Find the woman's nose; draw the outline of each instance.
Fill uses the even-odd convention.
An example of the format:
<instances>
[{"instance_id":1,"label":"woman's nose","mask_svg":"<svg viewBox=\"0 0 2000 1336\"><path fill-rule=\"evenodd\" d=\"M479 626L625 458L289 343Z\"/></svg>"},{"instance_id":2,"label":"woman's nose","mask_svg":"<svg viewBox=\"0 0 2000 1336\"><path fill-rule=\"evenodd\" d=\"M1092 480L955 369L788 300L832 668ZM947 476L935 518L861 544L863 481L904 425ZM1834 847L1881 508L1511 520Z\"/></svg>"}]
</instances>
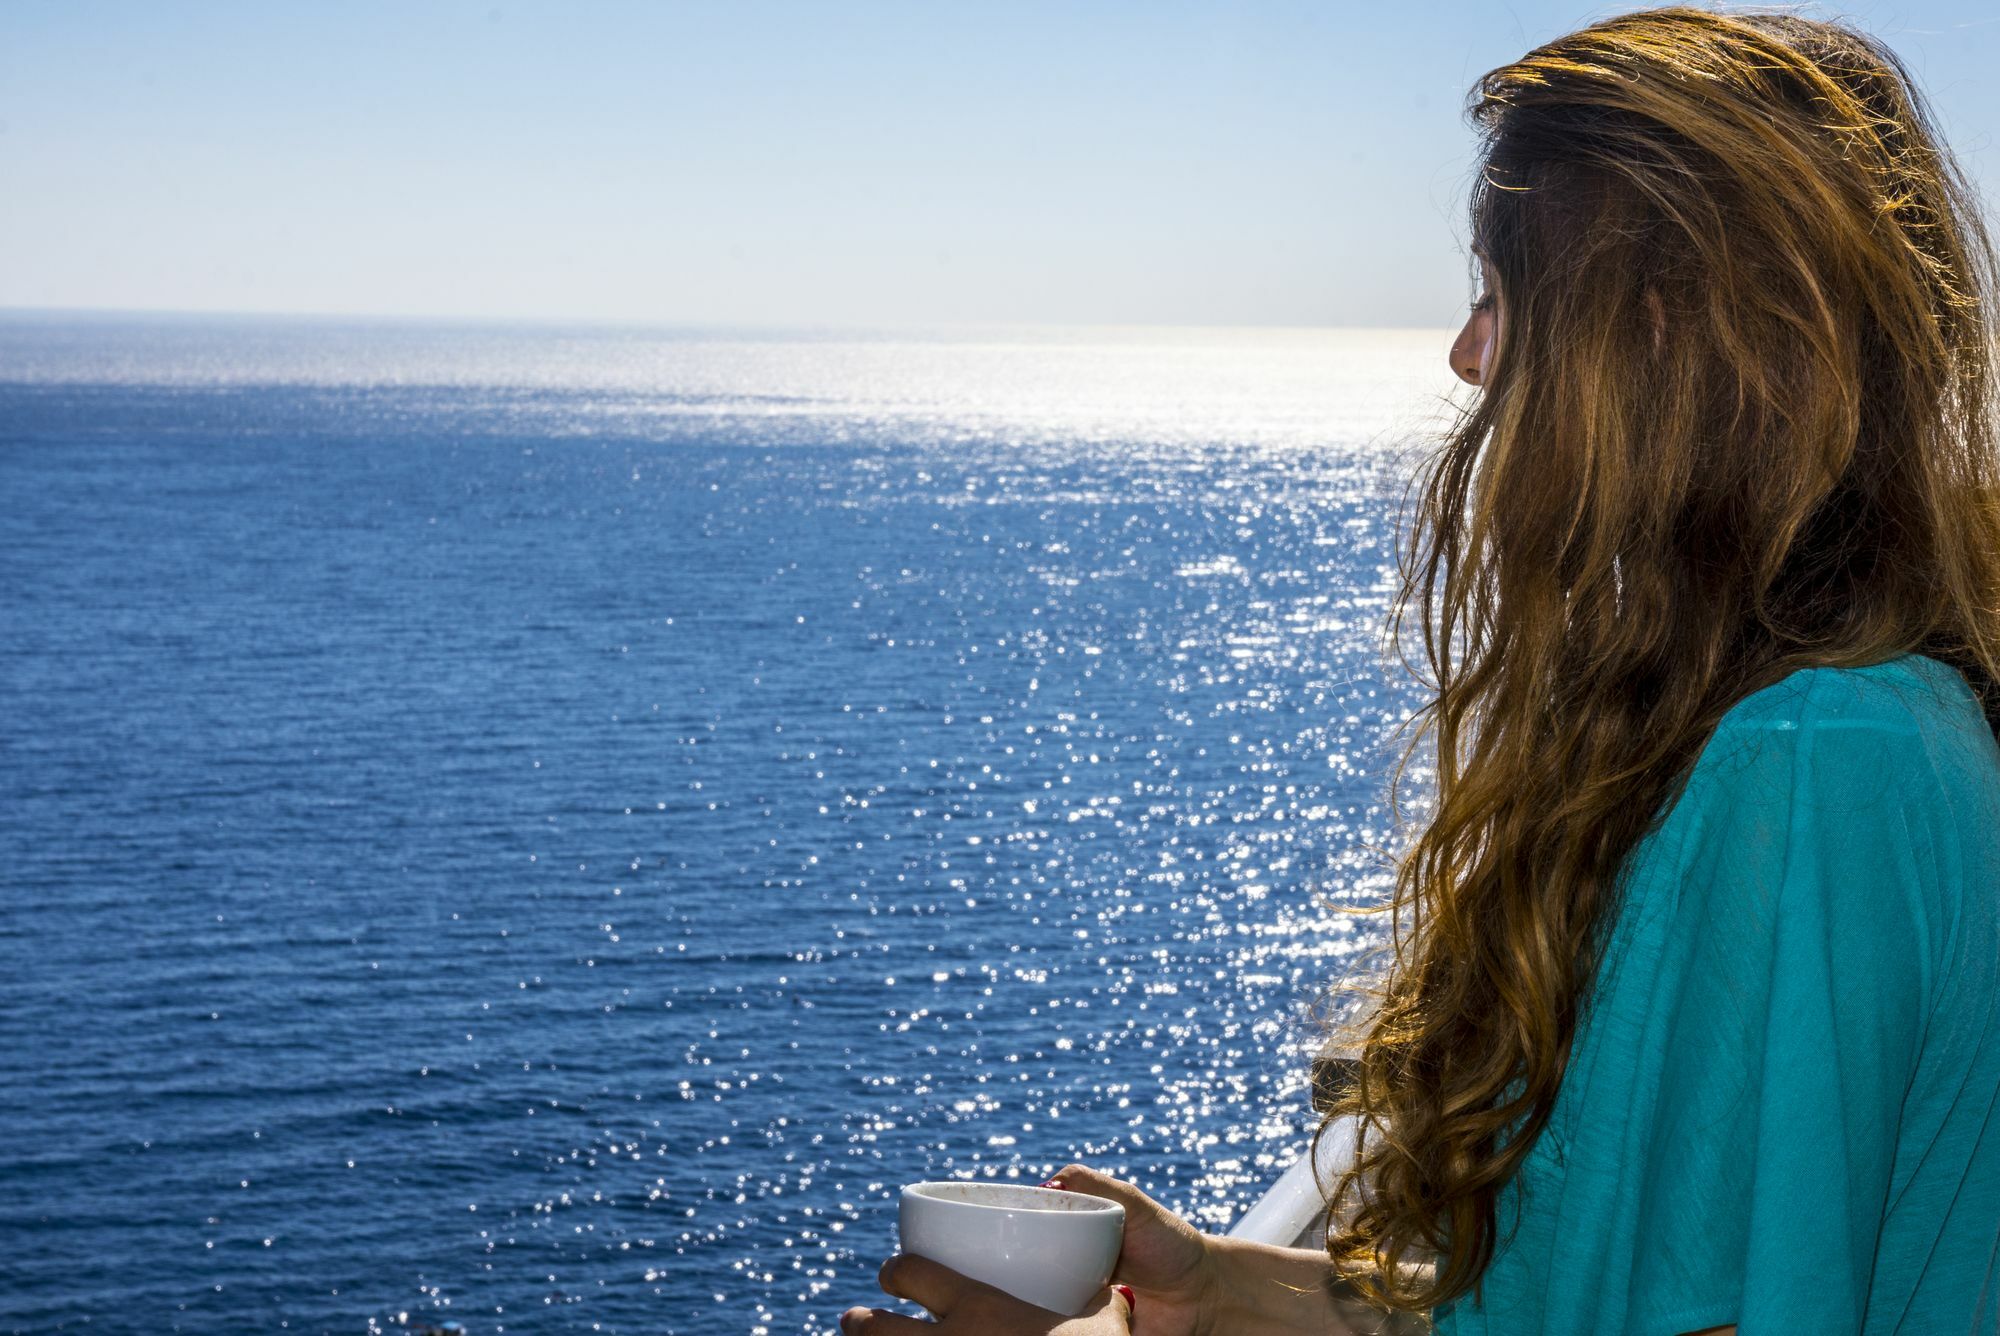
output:
<instances>
[{"instance_id":1,"label":"woman's nose","mask_svg":"<svg viewBox=\"0 0 2000 1336\"><path fill-rule=\"evenodd\" d=\"M1469 325L1459 333L1449 351L1448 358L1452 371L1465 383L1476 386L1481 383L1481 371L1483 336Z\"/></svg>"}]
</instances>

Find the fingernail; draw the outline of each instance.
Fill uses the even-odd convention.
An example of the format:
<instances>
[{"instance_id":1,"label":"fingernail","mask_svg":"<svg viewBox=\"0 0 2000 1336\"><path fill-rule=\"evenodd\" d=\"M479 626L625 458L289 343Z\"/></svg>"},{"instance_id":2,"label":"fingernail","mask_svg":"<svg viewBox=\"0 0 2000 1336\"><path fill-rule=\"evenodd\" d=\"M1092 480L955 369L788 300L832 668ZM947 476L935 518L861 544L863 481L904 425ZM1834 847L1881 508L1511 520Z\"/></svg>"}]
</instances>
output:
<instances>
[{"instance_id":1,"label":"fingernail","mask_svg":"<svg viewBox=\"0 0 2000 1336\"><path fill-rule=\"evenodd\" d=\"M1122 1284L1113 1286L1125 1299L1129 1316L1136 1314L1136 1298L1134 1292L1130 1286Z\"/></svg>"},{"instance_id":2,"label":"fingernail","mask_svg":"<svg viewBox=\"0 0 2000 1336\"><path fill-rule=\"evenodd\" d=\"M1066 1190L1064 1183L1059 1177L1046 1180L1040 1187L1058 1190Z\"/></svg>"}]
</instances>

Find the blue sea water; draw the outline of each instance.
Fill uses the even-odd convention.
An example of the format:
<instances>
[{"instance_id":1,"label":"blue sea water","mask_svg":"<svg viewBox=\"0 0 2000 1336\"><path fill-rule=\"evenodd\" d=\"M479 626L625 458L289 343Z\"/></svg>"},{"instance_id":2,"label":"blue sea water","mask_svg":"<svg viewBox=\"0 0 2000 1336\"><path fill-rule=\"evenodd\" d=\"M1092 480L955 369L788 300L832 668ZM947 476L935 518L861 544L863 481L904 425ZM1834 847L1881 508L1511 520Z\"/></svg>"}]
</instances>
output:
<instances>
[{"instance_id":1,"label":"blue sea water","mask_svg":"<svg viewBox=\"0 0 2000 1336\"><path fill-rule=\"evenodd\" d=\"M1448 381L1437 333L1266 331L727 332L18 314L0 317L0 1330L363 1332L454 1318L471 1332L822 1332L874 1289L902 1182L964 1173L1036 1180L1074 1157L1134 1179L1208 1228L1225 1226L1303 1145L1305 1004L1383 931L1345 908L1383 893L1384 781L1415 691L1381 648L1403 484Z\"/></svg>"}]
</instances>

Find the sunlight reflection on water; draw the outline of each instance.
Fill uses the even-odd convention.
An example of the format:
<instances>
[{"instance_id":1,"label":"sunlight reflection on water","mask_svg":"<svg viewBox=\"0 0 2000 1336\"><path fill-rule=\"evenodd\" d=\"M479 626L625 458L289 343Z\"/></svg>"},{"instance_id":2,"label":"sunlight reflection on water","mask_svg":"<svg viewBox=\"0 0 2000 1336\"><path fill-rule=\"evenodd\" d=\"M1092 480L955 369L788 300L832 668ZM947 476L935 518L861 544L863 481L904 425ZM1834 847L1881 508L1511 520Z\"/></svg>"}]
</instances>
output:
<instances>
[{"instance_id":1,"label":"sunlight reflection on water","mask_svg":"<svg viewBox=\"0 0 2000 1336\"><path fill-rule=\"evenodd\" d=\"M1224 1226L1300 1147L1306 1126L1299 1005L1378 934L1339 908L1382 893L1386 735L1418 702L1380 653L1401 488L1448 379L1438 332L1124 331L765 337L268 322L8 321L0 349L10 450L4 576L33 595L5 616L16 651L0 745L36 760L0 783L20 930L0 943L19 1003L0 1024L6 1083L0 1136L23 1198L77 1202L98 1264L28 1241L0 1326L164 1330L267 1317L313 1328L433 1311L497 1332L558 1307L604 1331L821 1331L872 1290L901 1182L969 1173L1036 1179L1072 1157L1133 1178L1207 1227ZM139 1185L152 1207L127 1219L114 1206Z\"/></svg>"}]
</instances>

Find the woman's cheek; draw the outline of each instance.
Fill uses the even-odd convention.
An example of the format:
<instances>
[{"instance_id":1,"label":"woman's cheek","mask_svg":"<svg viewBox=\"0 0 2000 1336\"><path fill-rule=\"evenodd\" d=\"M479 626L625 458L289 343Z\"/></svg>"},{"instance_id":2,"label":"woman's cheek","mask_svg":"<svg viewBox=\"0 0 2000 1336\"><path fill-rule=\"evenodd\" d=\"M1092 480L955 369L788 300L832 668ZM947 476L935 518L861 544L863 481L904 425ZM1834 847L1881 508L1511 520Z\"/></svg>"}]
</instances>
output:
<instances>
[{"instance_id":1,"label":"woman's cheek","mask_svg":"<svg viewBox=\"0 0 2000 1336\"><path fill-rule=\"evenodd\" d=\"M1485 339L1481 343L1479 355L1479 379L1482 386L1489 384L1495 349L1500 338L1501 320L1497 310L1493 317Z\"/></svg>"}]
</instances>

